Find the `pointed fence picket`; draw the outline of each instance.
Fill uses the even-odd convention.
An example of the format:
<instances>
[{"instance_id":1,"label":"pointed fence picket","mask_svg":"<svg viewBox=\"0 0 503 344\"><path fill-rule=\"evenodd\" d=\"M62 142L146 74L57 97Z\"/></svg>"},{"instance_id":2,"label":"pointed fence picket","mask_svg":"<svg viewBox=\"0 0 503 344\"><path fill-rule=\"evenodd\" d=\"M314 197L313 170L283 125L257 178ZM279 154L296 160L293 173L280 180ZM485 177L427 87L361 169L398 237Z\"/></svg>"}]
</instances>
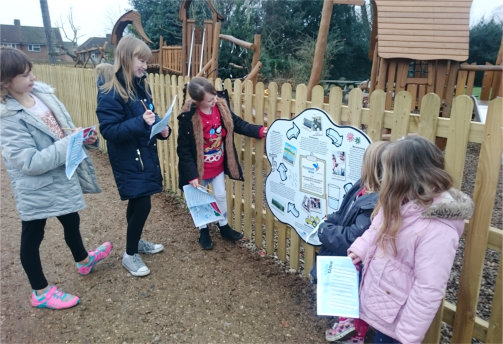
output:
<instances>
[{"instance_id":1,"label":"pointed fence picket","mask_svg":"<svg viewBox=\"0 0 503 344\"><path fill-rule=\"evenodd\" d=\"M489 321L475 316L480 288L486 248L502 252L502 229L491 227L491 218L494 206L503 150L503 98L496 98L490 102L485 124L471 121L473 102L468 96L460 95L453 100L450 118L439 117L440 97L430 92L422 97L420 114L409 113L414 100L407 91L398 91L393 100L393 110L384 110L391 101L390 95L378 89L369 96L369 108L362 108L363 97L359 88L349 92L348 105L343 105L342 90L337 87L331 88L326 98L321 86L314 87L311 101L307 101L307 87L299 84L293 91L291 83L283 83L280 88L274 81L268 84L246 82L217 79L213 81L218 90L228 89L233 111L247 121L268 126L277 118L290 119L308 107L324 109L335 123L354 126L365 130L372 140L386 139L395 140L409 134L419 134L433 141L439 138L446 140L445 151L446 168L453 177L455 187L461 187L468 143L477 143L481 145L475 184L472 196L476 206L474 215L467 223L465 234L465 247L457 305L444 301L427 334L424 342L439 342L441 321L452 326L452 342L470 342L472 337L488 343L502 342L502 268L500 263L494 294L492 311ZM227 180L229 220L232 226L243 230L246 237L254 242L257 247L285 262L289 267L307 276L314 263L316 248L302 241L294 229L276 220L264 202L264 178L271 170L266 156L264 141L236 135L236 145L245 176L245 183ZM35 65L33 69L39 79L53 86L59 99L64 103L78 127L98 124L95 112L97 95L96 78L92 70L59 66ZM158 141L159 153L166 191L179 195L176 144L178 132L178 116L184 98L183 89L188 77L148 75L157 112L163 116L174 96L179 95L170 122L172 133L168 140ZM106 144L102 138L100 148L106 152Z\"/></svg>"}]
</instances>

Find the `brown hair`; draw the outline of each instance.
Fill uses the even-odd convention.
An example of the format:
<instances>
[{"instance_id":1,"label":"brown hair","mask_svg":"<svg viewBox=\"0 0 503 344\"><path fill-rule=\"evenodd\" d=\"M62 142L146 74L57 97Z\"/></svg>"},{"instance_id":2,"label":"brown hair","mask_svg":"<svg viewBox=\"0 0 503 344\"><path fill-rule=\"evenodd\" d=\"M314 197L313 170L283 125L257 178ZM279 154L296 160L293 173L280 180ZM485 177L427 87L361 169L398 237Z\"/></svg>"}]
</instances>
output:
<instances>
[{"instance_id":1,"label":"brown hair","mask_svg":"<svg viewBox=\"0 0 503 344\"><path fill-rule=\"evenodd\" d=\"M206 93L209 93L213 95L217 94L215 87L206 79L202 77L195 77L187 84L186 84L183 91L184 97L182 104L186 104L185 103L187 92L193 101L198 102L203 100Z\"/></svg>"},{"instance_id":2,"label":"brown hair","mask_svg":"<svg viewBox=\"0 0 503 344\"><path fill-rule=\"evenodd\" d=\"M8 93L4 86L5 84L9 82L18 75L23 74L28 71L31 71L32 67L32 62L28 58L25 53L18 49L7 47L2 47L0 50L0 99L3 104Z\"/></svg>"},{"instance_id":3,"label":"brown hair","mask_svg":"<svg viewBox=\"0 0 503 344\"><path fill-rule=\"evenodd\" d=\"M380 185L382 177L382 154L386 147L391 143L388 141L375 141L368 146L365 152L363 157L363 161L361 171L361 180L362 186L366 188L367 192L378 192L380 188Z\"/></svg>"},{"instance_id":4,"label":"brown hair","mask_svg":"<svg viewBox=\"0 0 503 344\"><path fill-rule=\"evenodd\" d=\"M432 142L421 136L409 136L390 144L382 154L383 173L379 198L374 214L382 207L383 219L376 242L384 249L386 242L390 241L395 255L397 254L395 238L401 226L401 205L413 201L424 207L431 204L435 196L451 188L452 184L452 178L445 169L444 157L442 153Z\"/></svg>"},{"instance_id":5,"label":"brown hair","mask_svg":"<svg viewBox=\"0 0 503 344\"><path fill-rule=\"evenodd\" d=\"M115 89L124 101L134 97L134 84L133 61L134 57L144 60L149 60L153 54L146 43L135 37L131 36L124 36L119 42L115 51L115 59L113 73L113 77L100 87L103 92L108 93L110 90ZM122 85L117 78L117 73L122 73L124 80L124 85ZM145 78L145 89L148 93L149 91L147 80Z\"/></svg>"}]
</instances>

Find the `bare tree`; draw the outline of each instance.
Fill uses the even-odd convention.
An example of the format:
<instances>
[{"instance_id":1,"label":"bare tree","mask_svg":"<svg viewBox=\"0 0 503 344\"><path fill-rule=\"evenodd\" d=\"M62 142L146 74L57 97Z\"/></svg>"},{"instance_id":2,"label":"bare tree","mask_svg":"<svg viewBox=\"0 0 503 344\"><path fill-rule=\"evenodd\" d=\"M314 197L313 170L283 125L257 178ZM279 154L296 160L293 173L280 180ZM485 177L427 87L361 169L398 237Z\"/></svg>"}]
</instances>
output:
<instances>
[{"instance_id":1,"label":"bare tree","mask_svg":"<svg viewBox=\"0 0 503 344\"><path fill-rule=\"evenodd\" d=\"M66 17L66 22L68 27L69 25L69 30L65 29L65 24L61 17L60 18L60 22L58 26L62 31L65 38L67 40L71 42L76 46L78 45L78 39L83 36L78 34L80 27L76 26L73 17L73 9L71 6Z\"/></svg>"},{"instance_id":2,"label":"bare tree","mask_svg":"<svg viewBox=\"0 0 503 344\"><path fill-rule=\"evenodd\" d=\"M45 32L48 47L49 57L49 63L54 65L55 61L55 52L54 45L52 37L52 32L50 16L48 7L47 0L40 0L40 4L41 8L42 16Z\"/></svg>"}]
</instances>

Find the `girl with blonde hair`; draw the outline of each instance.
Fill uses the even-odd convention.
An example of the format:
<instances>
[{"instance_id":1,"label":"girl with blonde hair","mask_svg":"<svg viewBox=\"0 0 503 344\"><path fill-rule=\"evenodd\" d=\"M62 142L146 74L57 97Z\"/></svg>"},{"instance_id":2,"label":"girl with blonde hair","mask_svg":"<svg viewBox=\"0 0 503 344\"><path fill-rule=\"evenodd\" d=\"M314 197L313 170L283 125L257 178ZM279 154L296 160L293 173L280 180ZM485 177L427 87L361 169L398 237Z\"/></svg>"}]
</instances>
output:
<instances>
[{"instance_id":1,"label":"girl with blonde hair","mask_svg":"<svg viewBox=\"0 0 503 344\"><path fill-rule=\"evenodd\" d=\"M147 63L151 56L151 50L144 42L132 36L126 36L121 39L116 48L113 75L108 77L104 73L98 81L99 86L97 112L101 133L106 140L109 158L121 200L128 200L126 216L127 223L126 250L123 255L122 264L133 276L146 276L151 272L138 253L151 254L161 252L164 248L162 244L153 243L141 238L145 224L151 208L150 195L163 191L162 178L156 143L157 139L165 139L171 134L168 126L154 138L150 139L151 127L160 120L155 111L146 73Z\"/></svg>"},{"instance_id":2,"label":"girl with blonde hair","mask_svg":"<svg viewBox=\"0 0 503 344\"><path fill-rule=\"evenodd\" d=\"M375 141L369 145L365 151L361 168L361 177L344 196L341 206L337 211L329 215L325 221L321 223L318 232L319 239L322 244L319 255L330 256L345 256L350 245L369 228L371 221L371 215L377 202L382 174L381 156L389 143L388 141ZM350 337L347 342L356 344L363 343L369 326L360 319L356 319L339 317L332 327L325 331L326 341L339 341ZM316 278L316 265L310 273Z\"/></svg>"}]
</instances>

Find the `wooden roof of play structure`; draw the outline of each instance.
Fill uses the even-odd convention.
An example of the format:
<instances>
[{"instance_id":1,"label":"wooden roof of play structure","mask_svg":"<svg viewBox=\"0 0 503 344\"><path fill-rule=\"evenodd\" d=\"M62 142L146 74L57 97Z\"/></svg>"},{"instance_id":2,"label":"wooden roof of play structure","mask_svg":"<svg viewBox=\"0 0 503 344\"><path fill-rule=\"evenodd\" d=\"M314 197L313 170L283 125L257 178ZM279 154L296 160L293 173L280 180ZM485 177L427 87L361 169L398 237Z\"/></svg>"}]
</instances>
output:
<instances>
[{"instance_id":1,"label":"wooden roof of play structure","mask_svg":"<svg viewBox=\"0 0 503 344\"><path fill-rule=\"evenodd\" d=\"M442 101L441 116L449 116L451 111L450 107L455 92L458 72L460 68L460 63L468 59L469 49L469 14L472 0L442 1L427 0L423 1L411 0L371 0L373 11L373 20L371 42L369 54L373 62L369 85L370 93L375 89L383 89L386 93L386 109L392 108L394 94L402 90L408 91L412 96L411 111L419 110L422 96L430 92L438 94Z\"/></svg>"},{"instance_id":2,"label":"wooden roof of play structure","mask_svg":"<svg viewBox=\"0 0 503 344\"><path fill-rule=\"evenodd\" d=\"M468 59L469 43L469 17L472 0L443 1L433 0L426 1L384 0L373 0L374 6L374 14L374 24L377 24L372 33L371 44L372 50L377 42L378 56L384 58L407 58L417 60L438 60L442 59L458 61L464 61Z\"/></svg>"},{"instance_id":3,"label":"wooden roof of play structure","mask_svg":"<svg viewBox=\"0 0 503 344\"><path fill-rule=\"evenodd\" d=\"M122 37L125 29L131 23L136 33L141 39L147 43L153 43L148 37L144 31L141 22L141 15L137 12L133 10L130 10L120 17L115 24L112 33L111 42L113 46L116 46L119 41Z\"/></svg>"}]
</instances>

